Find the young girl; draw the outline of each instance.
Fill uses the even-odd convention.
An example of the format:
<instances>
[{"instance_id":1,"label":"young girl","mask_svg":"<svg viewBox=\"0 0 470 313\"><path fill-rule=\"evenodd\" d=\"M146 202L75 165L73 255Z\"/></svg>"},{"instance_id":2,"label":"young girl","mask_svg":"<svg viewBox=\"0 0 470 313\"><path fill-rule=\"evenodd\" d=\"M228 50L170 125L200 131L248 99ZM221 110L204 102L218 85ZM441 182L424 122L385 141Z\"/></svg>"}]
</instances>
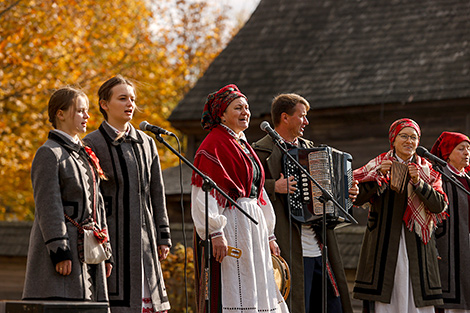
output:
<instances>
[{"instance_id":1,"label":"young girl","mask_svg":"<svg viewBox=\"0 0 470 313\"><path fill-rule=\"evenodd\" d=\"M83 263L79 260L78 249L78 228L65 217L64 213L78 224L89 217L93 217L98 227L105 231L107 227L103 201L99 191L100 167L96 158L89 148L83 146L78 135L85 132L88 118L88 98L83 92L73 88L65 87L54 92L48 104L49 120L55 129L51 131L45 144L38 149L32 164L31 173L35 203L35 220L31 231L23 299L45 299L107 301L106 277L111 271L111 264L102 263L91 265Z\"/></svg>"},{"instance_id":2,"label":"young girl","mask_svg":"<svg viewBox=\"0 0 470 313\"><path fill-rule=\"evenodd\" d=\"M165 202L162 174L156 146L152 138L130 124L136 107L135 100L135 88L131 82L119 75L105 82L98 90L100 110L105 120L98 129L86 136L84 140L99 157L108 180L102 182L101 187L106 205L111 242L114 253L114 270L108 281L111 312L164 312L170 308L161 270L160 260L167 258L171 244L169 225Z\"/></svg>"}]
</instances>

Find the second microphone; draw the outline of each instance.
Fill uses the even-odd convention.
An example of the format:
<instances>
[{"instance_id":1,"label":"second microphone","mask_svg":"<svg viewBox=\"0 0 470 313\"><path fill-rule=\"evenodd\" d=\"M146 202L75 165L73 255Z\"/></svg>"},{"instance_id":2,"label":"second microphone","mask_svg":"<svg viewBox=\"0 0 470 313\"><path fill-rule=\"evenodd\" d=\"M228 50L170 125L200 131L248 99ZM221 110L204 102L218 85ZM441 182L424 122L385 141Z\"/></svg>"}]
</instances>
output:
<instances>
[{"instance_id":1,"label":"second microphone","mask_svg":"<svg viewBox=\"0 0 470 313\"><path fill-rule=\"evenodd\" d=\"M139 125L140 129L143 131L149 131L155 134L156 135L165 134L163 135L175 136L173 133L162 128L154 125L149 124L147 121L142 121Z\"/></svg>"}]
</instances>

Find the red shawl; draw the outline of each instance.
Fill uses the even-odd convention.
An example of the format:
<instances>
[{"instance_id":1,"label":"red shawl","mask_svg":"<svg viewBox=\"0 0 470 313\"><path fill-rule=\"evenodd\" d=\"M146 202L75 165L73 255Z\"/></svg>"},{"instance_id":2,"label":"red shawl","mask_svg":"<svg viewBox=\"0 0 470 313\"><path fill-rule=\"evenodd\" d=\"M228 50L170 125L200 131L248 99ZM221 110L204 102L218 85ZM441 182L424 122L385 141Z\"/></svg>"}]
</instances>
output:
<instances>
[{"instance_id":1,"label":"red shawl","mask_svg":"<svg viewBox=\"0 0 470 313\"><path fill-rule=\"evenodd\" d=\"M407 187L408 196L407 207L403 219L407 227L411 231L415 231L422 240L424 244L427 244L433 232L439 223L448 216L446 212L437 213L432 213L426 208L424 204L415 193L410 181ZM383 160L394 160L393 151L392 150L382 154L370 161L362 167L353 171L354 180L358 180L359 183L373 181L377 182L380 187L378 192L382 193L388 185L390 180L389 176L382 175L378 170ZM419 172L419 177L425 182L431 185L434 190L444 195L447 203L447 197L442 188L442 181L439 173L432 168L431 163L417 155L415 155L417 165Z\"/></svg>"},{"instance_id":2,"label":"red shawl","mask_svg":"<svg viewBox=\"0 0 470 313\"><path fill-rule=\"evenodd\" d=\"M239 197L249 197L253 181L253 165L251 160L234 137L229 134L222 126L218 125L211 130L202 143L196 153L194 163L195 167L210 178L227 194L236 201ZM249 144L245 144L248 149L261 170L261 177L258 202L262 204L266 204L262 197L262 189L264 185L264 171L260 161L256 154ZM217 203L221 206L225 206L227 201L220 193L213 189L210 194L217 199ZM202 188L203 178L193 171L191 184Z\"/></svg>"}]
</instances>

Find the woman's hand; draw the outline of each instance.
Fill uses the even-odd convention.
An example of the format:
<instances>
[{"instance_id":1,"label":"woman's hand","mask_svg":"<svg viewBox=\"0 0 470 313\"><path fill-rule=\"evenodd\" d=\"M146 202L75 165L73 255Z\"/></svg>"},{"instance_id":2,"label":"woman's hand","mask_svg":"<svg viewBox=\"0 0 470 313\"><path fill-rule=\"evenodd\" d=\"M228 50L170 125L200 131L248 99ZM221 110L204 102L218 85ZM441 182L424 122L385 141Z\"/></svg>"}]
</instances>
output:
<instances>
[{"instance_id":1,"label":"woman's hand","mask_svg":"<svg viewBox=\"0 0 470 313\"><path fill-rule=\"evenodd\" d=\"M409 163L408 165L408 169L411 179L412 183L415 185L419 183L419 171L417 165L413 163Z\"/></svg>"},{"instance_id":2,"label":"woman's hand","mask_svg":"<svg viewBox=\"0 0 470 313\"><path fill-rule=\"evenodd\" d=\"M277 256L280 256L280 249L276 241L274 240L272 240L269 242L271 253Z\"/></svg>"},{"instance_id":3,"label":"woman's hand","mask_svg":"<svg viewBox=\"0 0 470 313\"><path fill-rule=\"evenodd\" d=\"M284 176L281 172L279 179L275 181L275 192L278 193L283 194L287 194L287 189L289 186L289 193L293 194L296 190L296 187L294 186L298 183L295 181L293 176L287 177L289 178L284 178Z\"/></svg>"},{"instance_id":4,"label":"woman's hand","mask_svg":"<svg viewBox=\"0 0 470 313\"><path fill-rule=\"evenodd\" d=\"M72 268L72 261L70 260L65 260L56 264L56 271L61 275L67 276L70 275Z\"/></svg>"},{"instance_id":5,"label":"woman's hand","mask_svg":"<svg viewBox=\"0 0 470 313\"><path fill-rule=\"evenodd\" d=\"M160 261L166 259L169 253L169 246L165 245L159 245L158 247L158 251L159 259Z\"/></svg>"},{"instance_id":6,"label":"woman's hand","mask_svg":"<svg viewBox=\"0 0 470 313\"><path fill-rule=\"evenodd\" d=\"M105 263L106 276L107 278L110 277L113 267L114 266L110 263Z\"/></svg>"},{"instance_id":7,"label":"woman's hand","mask_svg":"<svg viewBox=\"0 0 470 313\"><path fill-rule=\"evenodd\" d=\"M226 240L224 236L220 236L211 239L212 245L213 255L217 261L221 263L224 257L227 256L228 250L228 245Z\"/></svg>"},{"instance_id":8,"label":"woman's hand","mask_svg":"<svg viewBox=\"0 0 470 313\"><path fill-rule=\"evenodd\" d=\"M383 160L380 166L379 172L380 171L383 175L387 175L390 171L392 165L392 161L390 160Z\"/></svg>"},{"instance_id":9,"label":"woman's hand","mask_svg":"<svg viewBox=\"0 0 470 313\"><path fill-rule=\"evenodd\" d=\"M356 200L357 196L359 193L359 189L358 184L360 183L356 180L354 180L353 179L351 188L349 190L349 198L354 202Z\"/></svg>"}]
</instances>

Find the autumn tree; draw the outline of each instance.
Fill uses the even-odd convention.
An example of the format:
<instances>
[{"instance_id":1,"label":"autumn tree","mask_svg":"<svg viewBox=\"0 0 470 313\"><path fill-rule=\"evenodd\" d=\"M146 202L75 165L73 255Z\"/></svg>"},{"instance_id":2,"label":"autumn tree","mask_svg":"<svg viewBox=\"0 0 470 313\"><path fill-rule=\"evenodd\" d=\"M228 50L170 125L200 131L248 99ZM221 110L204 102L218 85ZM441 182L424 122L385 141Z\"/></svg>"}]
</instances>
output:
<instances>
[{"instance_id":1,"label":"autumn tree","mask_svg":"<svg viewBox=\"0 0 470 313\"><path fill-rule=\"evenodd\" d=\"M166 119L173 108L229 40L239 25L231 28L224 10L215 10L203 1L177 0L173 1L163 0L154 1L134 0L107 1L102 0L8 0L0 2L0 176L2 180L0 187L0 219L32 219L34 215L34 204L30 179L30 167L36 149L44 143L51 128L47 114L47 103L52 91L65 85L77 86L84 90L89 97L91 118L88 124L88 131L96 130L102 119L98 110L96 93L101 83L118 73L132 80L137 85L137 104L140 109L133 122L136 126L143 118L163 127L172 129ZM176 164L177 160L167 149L160 148L161 159L163 168Z\"/></svg>"}]
</instances>

